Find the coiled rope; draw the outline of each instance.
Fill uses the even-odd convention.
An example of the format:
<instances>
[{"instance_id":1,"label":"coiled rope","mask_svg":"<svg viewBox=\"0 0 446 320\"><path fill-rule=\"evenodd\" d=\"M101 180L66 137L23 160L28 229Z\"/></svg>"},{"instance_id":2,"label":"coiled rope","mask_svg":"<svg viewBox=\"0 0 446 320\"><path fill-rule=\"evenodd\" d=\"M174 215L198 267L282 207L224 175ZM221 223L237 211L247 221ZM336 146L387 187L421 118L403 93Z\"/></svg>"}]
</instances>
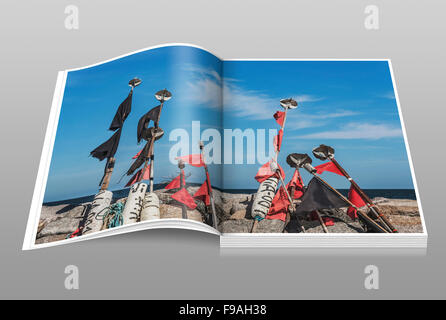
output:
<instances>
[{"instance_id":1,"label":"coiled rope","mask_svg":"<svg viewBox=\"0 0 446 320\"><path fill-rule=\"evenodd\" d=\"M108 223L108 228L112 228L123 225L123 218L122 213L124 209L124 203L122 202L117 202L110 206L110 207L107 213L103 216L103 220L104 220L109 216L111 216Z\"/></svg>"}]
</instances>

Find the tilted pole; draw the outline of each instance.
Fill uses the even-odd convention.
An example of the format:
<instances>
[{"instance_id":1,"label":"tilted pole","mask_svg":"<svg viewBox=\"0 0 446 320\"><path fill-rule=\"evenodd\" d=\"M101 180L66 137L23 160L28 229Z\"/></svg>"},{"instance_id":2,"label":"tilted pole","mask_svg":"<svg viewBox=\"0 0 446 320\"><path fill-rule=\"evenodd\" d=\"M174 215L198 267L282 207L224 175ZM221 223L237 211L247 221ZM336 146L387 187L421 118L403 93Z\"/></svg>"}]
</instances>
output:
<instances>
[{"instance_id":1,"label":"tilted pole","mask_svg":"<svg viewBox=\"0 0 446 320\"><path fill-rule=\"evenodd\" d=\"M102 181L100 189L101 191L106 190L107 190L110 182L111 177L114 167L115 163L115 159L114 157L110 157L107 161L105 168L104 176Z\"/></svg>"},{"instance_id":2,"label":"tilted pole","mask_svg":"<svg viewBox=\"0 0 446 320\"><path fill-rule=\"evenodd\" d=\"M281 183L281 186L286 194L289 202L290 202L290 205L288 209L287 207L287 218L288 220L290 210L294 210L295 209L292 197L290 195L286 187L284 180L278 167L277 168L276 172L278 173ZM306 231L304 227L297 218L297 223L299 227L303 233L306 233ZM286 226L286 220L285 223L284 230Z\"/></svg>"},{"instance_id":3,"label":"tilted pole","mask_svg":"<svg viewBox=\"0 0 446 320\"><path fill-rule=\"evenodd\" d=\"M297 108L298 104L294 99L290 98L288 99L281 99L280 102L281 105L285 110L284 120L281 126L282 134L282 138L284 130L286 121L288 109L293 109ZM252 233L256 231L259 222L262 217L256 216L254 219L253 225L250 231L250 233ZM278 147L276 151L275 149L275 154L273 159L273 163L277 163L278 156L279 152L279 148ZM257 195L254 198L253 208L255 207ZM285 186L282 184L287 194L288 198L290 198ZM262 184L261 184L259 188L257 194L261 188ZM280 178L280 174L279 172L279 176ZM281 180L283 181L283 177ZM269 206L271 205L270 203Z\"/></svg>"},{"instance_id":4,"label":"tilted pole","mask_svg":"<svg viewBox=\"0 0 446 320\"><path fill-rule=\"evenodd\" d=\"M214 200L212 187L208 178L209 174L207 165L205 161L204 150L204 145L202 141L199 142L200 151L203 163L204 163L204 167L206 176L206 182L208 193L210 197L210 201L212 213L213 226L216 230L217 229L218 223L215 206Z\"/></svg>"},{"instance_id":5,"label":"tilted pole","mask_svg":"<svg viewBox=\"0 0 446 320\"><path fill-rule=\"evenodd\" d=\"M338 163L334 157L335 150L332 147L322 144L318 147L313 149L313 153L315 157L321 160L328 160L332 162L345 178L347 178L353 187L358 193L361 198L366 204L370 211L373 215L380 223L387 230L392 233L396 233L398 232L394 226L390 222L378 209L367 195L351 177L342 166Z\"/></svg>"},{"instance_id":6,"label":"tilted pole","mask_svg":"<svg viewBox=\"0 0 446 320\"><path fill-rule=\"evenodd\" d=\"M104 173L101 183L100 191L107 190L110 182L111 176L113 172L115 163L115 157L111 157L107 159L107 162L105 166ZM141 80L137 78L134 78L128 82L128 83L131 88L130 94L131 93L133 93L135 87L139 85L142 81Z\"/></svg>"},{"instance_id":7,"label":"tilted pole","mask_svg":"<svg viewBox=\"0 0 446 320\"><path fill-rule=\"evenodd\" d=\"M328 188L334 192L343 200L348 204L357 210L358 215L368 223L376 230L383 233L390 233L380 225L373 220L366 214L362 213L359 208L337 190L330 185L323 179L317 174L317 170L312 166L308 163L307 163L303 165L303 167L318 180Z\"/></svg>"},{"instance_id":8,"label":"tilted pole","mask_svg":"<svg viewBox=\"0 0 446 320\"><path fill-rule=\"evenodd\" d=\"M350 182L355 190L357 191L360 196L374 215L381 223L387 230L393 233L398 233L397 229L393 226L389 220L380 212L378 210L375 205L372 201L364 192L359 186L350 176L342 166L336 161L334 157L329 157L330 160L341 172Z\"/></svg>"},{"instance_id":9,"label":"tilted pole","mask_svg":"<svg viewBox=\"0 0 446 320\"><path fill-rule=\"evenodd\" d=\"M141 175L137 182L140 182L146 170L150 159L150 181L149 192L153 194L154 184L154 143L156 139L159 128L159 123L161 114L165 101L169 100L172 96L168 90L164 89L165 90L158 91L155 95L156 99L160 101L160 109L157 118L154 122L153 136L152 136L146 157L145 156L146 160L143 167Z\"/></svg>"}]
</instances>

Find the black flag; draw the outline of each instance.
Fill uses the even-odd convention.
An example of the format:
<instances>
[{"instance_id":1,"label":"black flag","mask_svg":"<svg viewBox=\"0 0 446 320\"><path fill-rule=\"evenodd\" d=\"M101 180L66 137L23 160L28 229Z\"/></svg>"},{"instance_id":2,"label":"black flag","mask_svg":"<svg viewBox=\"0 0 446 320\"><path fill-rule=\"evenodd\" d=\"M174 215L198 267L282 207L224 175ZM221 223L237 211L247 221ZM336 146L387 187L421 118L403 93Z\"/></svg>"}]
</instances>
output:
<instances>
[{"instance_id":1,"label":"black flag","mask_svg":"<svg viewBox=\"0 0 446 320\"><path fill-rule=\"evenodd\" d=\"M124 122L130 113L131 112L132 98L132 90L127 97L120 105L115 115L109 128L109 130L114 131L117 129L122 128Z\"/></svg>"},{"instance_id":2,"label":"black flag","mask_svg":"<svg viewBox=\"0 0 446 320\"><path fill-rule=\"evenodd\" d=\"M149 142L147 142L143 149L140 153L137 158L132 164L131 166L126 173L126 175L131 175L143 164L146 159L146 155L147 155L150 144L150 140Z\"/></svg>"},{"instance_id":3,"label":"black flag","mask_svg":"<svg viewBox=\"0 0 446 320\"><path fill-rule=\"evenodd\" d=\"M137 139L138 143L140 142L143 137L144 130L148 128L148 125L150 121L156 122L157 121L160 110L160 106L158 106L153 108L140 118L137 128Z\"/></svg>"},{"instance_id":4,"label":"black flag","mask_svg":"<svg viewBox=\"0 0 446 320\"><path fill-rule=\"evenodd\" d=\"M302 201L295 211L296 214L302 216L306 213L309 213L315 210L324 209L329 209L345 207L349 206L349 204L341 198L341 197L319 180L315 178L312 178L308 185L307 189L301 199Z\"/></svg>"},{"instance_id":5,"label":"black flag","mask_svg":"<svg viewBox=\"0 0 446 320\"><path fill-rule=\"evenodd\" d=\"M91 151L90 155L100 160L101 161L106 158L109 158L114 156L117 150L119 144L121 133L121 128L118 129L112 136L112 137L92 151Z\"/></svg>"}]
</instances>

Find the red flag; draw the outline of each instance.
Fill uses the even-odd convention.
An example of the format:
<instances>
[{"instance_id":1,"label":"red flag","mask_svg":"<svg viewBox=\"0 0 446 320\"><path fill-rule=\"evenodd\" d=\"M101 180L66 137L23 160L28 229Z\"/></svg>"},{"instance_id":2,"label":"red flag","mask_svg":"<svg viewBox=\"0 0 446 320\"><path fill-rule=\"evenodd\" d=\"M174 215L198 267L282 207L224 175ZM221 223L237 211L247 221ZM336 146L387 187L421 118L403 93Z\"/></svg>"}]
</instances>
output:
<instances>
[{"instance_id":1,"label":"red flag","mask_svg":"<svg viewBox=\"0 0 446 320\"><path fill-rule=\"evenodd\" d=\"M280 151L283 135L283 131L284 130L280 129L278 135L275 136L273 141L274 145L274 149L277 153L278 152Z\"/></svg>"},{"instance_id":2,"label":"red flag","mask_svg":"<svg viewBox=\"0 0 446 320\"><path fill-rule=\"evenodd\" d=\"M329 217L321 217L326 227L327 226L334 226L334 219ZM314 221L317 220L319 220L317 213L314 211L313 211L310 216L310 219Z\"/></svg>"},{"instance_id":3,"label":"red flag","mask_svg":"<svg viewBox=\"0 0 446 320\"><path fill-rule=\"evenodd\" d=\"M201 186L195 193L193 196L193 197L202 201L208 206L210 205L210 196L208 192L207 181L205 181Z\"/></svg>"},{"instance_id":4,"label":"red flag","mask_svg":"<svg viewBox=\"0 0 446 320\"><path fill-rule=\"evenodd\" d=\"M129 187L140 180L141 175L144 168L142 168L136 172L125 186L125 187ZM148 165L143 175L141 180L146 180L150 179L150 165Z\"/></svg>"},{"instance_id":5,"label":"red flag","mask_svg":"<svg viewBox=\"0 0 446 320\"><path fill-rule=\"evenodd\" d=\"M172 195L171 197L176 200L184 204L191 209L195 209L196 207L196 203L195 203L193 198L192 197L187 191L185 188L181 188L181 189Z\"/></svg>"},{"instance_id":6,"label":"red flag","mask_svg":"<svg viewBox=\"0 0 446 320\"><path fill-rule=\"evenodd\" d=\"M279 178L277 172L273 172L270 167L270 165L271 161L269 161L260 168L255 177L256 180L260 183L264 181L270 177L274 175L278 178ZM279 168L282 178L285 179L285 174L282 168L279 164L277 164Z\"/></svg>"},{"instance_id":7,"label":"red flag","mask_svg":"<svg viewBox=\"0 0 446 320\"><path fill-rule=\"evenodd\" d=\"M166 190L180 188L180 180L181 174L183 177L183 186L187 185L186 184L185 179L184 172L182 169L180 174L172 180L165 188Z\"/></svg>"},{"instance_id":8,"label":"red flag","mask_svg":"<svg viewBox=\"0 0 446 320\"><path fill-rule=\"evenodd\" d=\"M282 127L283 127L283 123L285 118L285 112L277 111L273 116L278 124Z\"/></svg>"},{"instance_id":9,"label":"red flag","mask_svg":"<svg viewBox=\"0 0 446 320\"><path fill-rule=\"evenodd\" d=\"M212 189L208 172L206 172L206 180L196 192L193 196L193 197L202 201L208 206L210 205L210 194L208 191L208 184L209 186L209 190L212 191Z\"/></svg>"},{"instance_id":10,"label":"red flag","mask_svg":"<svg viewBox=\"0 0 446 320\"><path fill-rule=\"evenodd\" d=\"M332 218L328 217L323 217L323 219L325 226L334 226L334 220Z\"/></svg>"},{"instance_id":11,"label":"red flag","mask_svg":"<svg viewBox=\"0 0 446 320\"><path fill-rule=\"evenodd\" d=\"M340 170L330 161L331 162L324 163L315 167L315 170L316 168L318 174L320 174L326 171L327 171L338 174L339 175L344 176Z\"/></svg>"},{"instance_id":12,"label":"red flag","mask_svg":"<svg viewBox=\"0 0 446 320\"><path fill-rule=\"evenodd\" d=\"M191 154L193 155L188 155L180 157L175 158L181 160L193 166L197 167L201 167L205 165L204 161L203 163L202 155L200 154Z\"/></svg>"},{"instance_id":13,"label":"red flag","mask_svg":"<svg viewBox=\"0 0 446 320\"><path fill-rule=\"evenodd\" d=\"M287 195L283 188L284 187L280 187L273 200L269 211L266 217L266 219L270 219L272 220L277 219L281 220L285 222L288 209L290 203L288 199Z\"/></svg>"},{"instance_id":14,"label":"red flag","mask_svg":"<svg viewBox=\"0 0 446 320\"><path fill-rule=\"evenodd\" d=\"M303 194L303 183L299 170L295 170L293 176L287 185L287 189L293 199L299 199ZM294 187L295 189L294 194L291 194L291 188Z\"/></svg>"},{"instance_id":15,"label":"red flag","mask_svg":"<svg viewBox=\"0 0 446 320\"><path fill-rule=\"evenodd\" d=\"M352 184L351 186L348 195L348 199L357 207L359 208L365 206L366 204L353 186ZM358 219L357 218L357 211L354 207L350 206L347 211L347 213L352 220Z\"/></svg>"},{"instance_id":16,"label":"red flag","mask_svg":"<svg viewBox=\"0 0 446 320\"><path fill-rule=\"evenodd\" d=\"M139 155L140 155L144 148L140 150L136 155L131 158L133 159L137 159Z\"/></svg>"}]
</instances>

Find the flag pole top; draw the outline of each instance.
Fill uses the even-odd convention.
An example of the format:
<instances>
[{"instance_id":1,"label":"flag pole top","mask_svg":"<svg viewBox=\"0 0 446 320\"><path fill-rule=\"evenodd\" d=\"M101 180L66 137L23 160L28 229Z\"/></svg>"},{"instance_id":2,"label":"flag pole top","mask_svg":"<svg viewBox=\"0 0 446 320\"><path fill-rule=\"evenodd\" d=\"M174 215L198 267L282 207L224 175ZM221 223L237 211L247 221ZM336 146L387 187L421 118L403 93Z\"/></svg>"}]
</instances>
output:
<instances>
[{"instance_id":1,"label":"flag pole top","mask_svg":"<svg viewBox=\"0 0 446 320\"><path fill-rule=\"evenodd\" d=\"M285 109L293 109L297 108L298 104L297 101L291 98L286 98L288 99L281 99L280 101L280 105Z\"/></svg>"},{"instance_id":2,"label":"flag pole top","mask_svg":"<svg viewBox=\"0 0 446 320\"><path fill-rule=\"evenodd\" d=\"M155 97L158 101L162 102L167 101L170 99L171 99L172 95L166 88L155 93Z\"/></svg>"},{"instance_id":3,"label":"flag pole top","mask_svg":"<svg viewBox=\"0 0 446 320\"><path fill-rule=\"evenodd\" d=\"M312 152L315 157L320 160L325 160L334 158L335 149L331 147L323 144L322 144L320 146L313 149Z\"/></svg>"},{"instance_id":4,"label":"flag pole top","mask_svg":"<svg viewBox=\"0 0 446 320\"><path fill-rule=\"evenodd\" d=\"M132 79L131 79L128 84L132 89L141 84L142 80L136 77Z\"/></svg>"},{"instance_id":5,"label":"flag pole top","mask_svg":"<svg viewBox=\"0 0 446 320\"><path fill-rule=\"evenodd\" d=\"M306 169L309 173L314 174L318 171L311 165L312 161L308 154L304 154L294 153L288 155L286 160L289 165L294 168L302 168Z\"/></svg>"}]
</instances>

